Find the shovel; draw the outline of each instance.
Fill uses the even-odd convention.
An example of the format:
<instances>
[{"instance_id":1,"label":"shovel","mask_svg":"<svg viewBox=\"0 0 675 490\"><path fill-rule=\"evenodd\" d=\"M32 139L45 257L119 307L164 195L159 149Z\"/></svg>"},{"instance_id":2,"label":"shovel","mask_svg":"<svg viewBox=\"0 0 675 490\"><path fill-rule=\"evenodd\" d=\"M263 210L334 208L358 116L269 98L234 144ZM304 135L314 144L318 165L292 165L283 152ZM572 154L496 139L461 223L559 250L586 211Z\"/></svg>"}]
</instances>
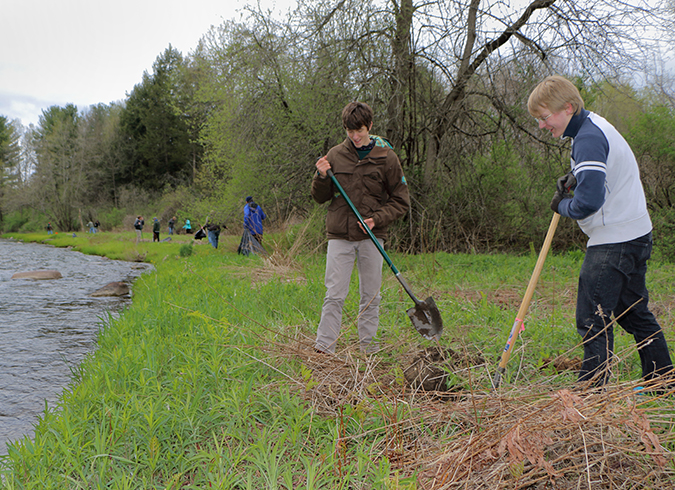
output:
<instances>
[{"instance_id":1,"label":"shovel","mask_svg":"<svg viewBox=\"0 0 675 490\"><path fill-rule=\"evenodd\" d=\"M524 329L524 318L526 314L542 269L560 218L559 213L554 214L533 272L527 287L525 295L522 301L502 355L499 365L493 379L493 388L497 389L501 382L501 378L506 370L506 365L509 359L514 345L520 332Z\"/></svg>"},{"instance_id":2,"label":"shovel","mask_svg":"<svg viewBox=\"0 0 675 490\"><path fill-rule=\"evenodd\" d=\"M327 174L338 189L370 238L375 245L406 292L414 302L415 306L406 311L415 329L425 338L429 340L440 340L443 328L440 312L432 297L427 298L425 301L421 301L415 296L400 272L395 266L354 205L334 175L331 169L327 169Z\"/></svg>"}]
</instances>

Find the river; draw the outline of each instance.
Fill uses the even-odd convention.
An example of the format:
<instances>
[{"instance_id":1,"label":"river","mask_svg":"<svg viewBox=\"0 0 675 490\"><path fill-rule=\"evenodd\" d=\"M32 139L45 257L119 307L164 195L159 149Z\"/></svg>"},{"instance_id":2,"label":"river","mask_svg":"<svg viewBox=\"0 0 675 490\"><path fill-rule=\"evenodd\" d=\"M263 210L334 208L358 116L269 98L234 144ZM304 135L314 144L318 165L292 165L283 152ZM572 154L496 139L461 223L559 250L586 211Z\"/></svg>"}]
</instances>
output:
<instances>
[{"instance_id":1,"label":"river","mask_svg":"<svg viewBox=\"0 0 675 490\"><path fill-rule=\"evenodd\" d=\"M88 354L96 349L98 330L130 303L130 297L90 297L91 293L113 281L123 281L130 283L151 266L144 264L113 260L46 245L0 240L0 455L8 453L6 443L33 434L33 426L44 411L45 401L53 408L58 401L60 394L71 380L71 373ZM14 273L40 269L60 270L63 278L47 280L10 279Z\"/></svg>"}]
</instances>

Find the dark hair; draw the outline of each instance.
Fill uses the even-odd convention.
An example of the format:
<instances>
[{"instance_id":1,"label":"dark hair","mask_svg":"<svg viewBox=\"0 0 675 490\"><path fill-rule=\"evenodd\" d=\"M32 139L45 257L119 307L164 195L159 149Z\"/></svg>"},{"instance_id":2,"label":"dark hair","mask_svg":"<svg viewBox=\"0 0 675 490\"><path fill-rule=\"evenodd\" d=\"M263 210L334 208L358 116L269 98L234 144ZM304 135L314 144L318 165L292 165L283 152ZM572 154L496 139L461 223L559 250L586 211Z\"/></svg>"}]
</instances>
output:
<instances>
[{"instance_id":1,"label":"dark hair","mask_svg":"<svg viewBox=\"0 0 675 490\"><path fill-rule=\"evenodd\" d=\"M373 120L373 110L365 103L353 101L346 106L345 107L342 112L342 120L344 128L350 130L359 130L364 126L369 129Z\"/></svg>"}]
</instances>

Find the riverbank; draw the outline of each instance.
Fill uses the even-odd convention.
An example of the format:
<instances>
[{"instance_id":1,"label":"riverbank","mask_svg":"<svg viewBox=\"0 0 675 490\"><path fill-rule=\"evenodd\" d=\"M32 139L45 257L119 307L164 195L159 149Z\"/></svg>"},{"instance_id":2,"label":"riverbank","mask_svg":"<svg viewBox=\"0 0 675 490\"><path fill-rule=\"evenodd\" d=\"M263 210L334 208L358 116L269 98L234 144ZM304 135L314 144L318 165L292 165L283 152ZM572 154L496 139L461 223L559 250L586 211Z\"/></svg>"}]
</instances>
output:
<instances>
[{"instance_id":1,"label":"riverbank","mask_svg":"<svg viewBox=\"0 0 675 490\"><path fill-rule=\"evenodd\" d=\"M49 408L35 430L35 439L16 442L1 461L2 488L152 488L291 489L450 488L461 480L471 488L508 488L471 484L478 477L512 487L520 482L578 477L587 465L576 466L590 442L582 437L601 435L608 449L585 454L586 460L613 457L631 466L622 473L626 478L641 477L656 484L673 475L669 454L647 444L653 434L668 451L675 450L672 402L649 398L640 402L638 419L631 388L639 375L639 360L627 335L617 335L617 349L622 361L601 410L588 394L578 399L550 396L571 386L574 372L544 364L552 358L572 360L581 353L573 326L575 285L581 257L578 253L548 258L528 317L527 328L509 364L509 374L500 393L491 392L490 379L537 257L447 255L407 256L396 254L392 257L421 297L434 296L443 314L445 329L440 346L420 338L404 313L411 303L392 275L385 272L381 316L383 352L365 358L355 348L356 280L348 297L344 322L349 324L337 356L319 355L311 349L323 293L323 255L294 253L266 237L272 257L236 255L239 236L222 236L219 250L202 243L181 254L188 241L134 244L134 234L98 234L91 237L57 235L47 243L120 259L151 261L157 270L135 281L132 306L100 332L97 350L74 371L74 379L57 406ZM428 394L405 376L434 347L459 355L454 365L440 363L447 389ZM670 342L673 346L673 266L661 265L650 273L651 296ZM588 475L602 482L609 470L620 481L617 471L599 464L588 466ZM561 415L569 404L586 419ZM27 235L19 238L40 242L51 238L46 235ZM599 413L618 415L596 424ZM527 421L543 424L538 433Z\"/></svg>"}]
</instances>

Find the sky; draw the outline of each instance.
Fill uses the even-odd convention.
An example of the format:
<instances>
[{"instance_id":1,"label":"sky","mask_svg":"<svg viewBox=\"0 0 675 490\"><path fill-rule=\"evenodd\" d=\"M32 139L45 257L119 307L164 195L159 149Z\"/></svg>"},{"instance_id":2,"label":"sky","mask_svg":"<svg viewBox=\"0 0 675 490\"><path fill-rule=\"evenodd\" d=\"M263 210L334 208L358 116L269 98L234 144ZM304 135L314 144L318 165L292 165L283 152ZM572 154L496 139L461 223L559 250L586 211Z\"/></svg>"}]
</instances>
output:
<instances>
[{"instance_id":1,"label":"sky","mask_svg":"<svg viewBox=\"0 0 675 490\"><path fill-rule=\"evenodd\" d=\"M151 73L154 61L170 44L185 55L189 54L212 25L216 26L229 19L239 20L244 6L250 3L258 3L266 10L282 13L295 6L294 0L0 0L0 115L20 120L23 125L37 124L42 111L54 105L63 106L72 102L81 110L91 105L101 103L107 104L124 99L142 79L143 71Z\"/></svg>"},{"instance_id":2,"label":"sky","mask_svg":"<svg viewBox=\"0 0 675 490\"><path fill-rule=\"evenodd\" d=\"M209 28L230 19L240 20L241 8L250 3L259 3L266 9L283 13L296 3L292 0L177 0L1 0L0 8L0 114L11 120L19 119L23 125L37 124L42 111L54 105L63 106L72 103L82 110L90 105L124 100L141 80L144 71L151 73L154 61L170 44L185 55L189 54Z\"/></svg>"}]
</instances>

